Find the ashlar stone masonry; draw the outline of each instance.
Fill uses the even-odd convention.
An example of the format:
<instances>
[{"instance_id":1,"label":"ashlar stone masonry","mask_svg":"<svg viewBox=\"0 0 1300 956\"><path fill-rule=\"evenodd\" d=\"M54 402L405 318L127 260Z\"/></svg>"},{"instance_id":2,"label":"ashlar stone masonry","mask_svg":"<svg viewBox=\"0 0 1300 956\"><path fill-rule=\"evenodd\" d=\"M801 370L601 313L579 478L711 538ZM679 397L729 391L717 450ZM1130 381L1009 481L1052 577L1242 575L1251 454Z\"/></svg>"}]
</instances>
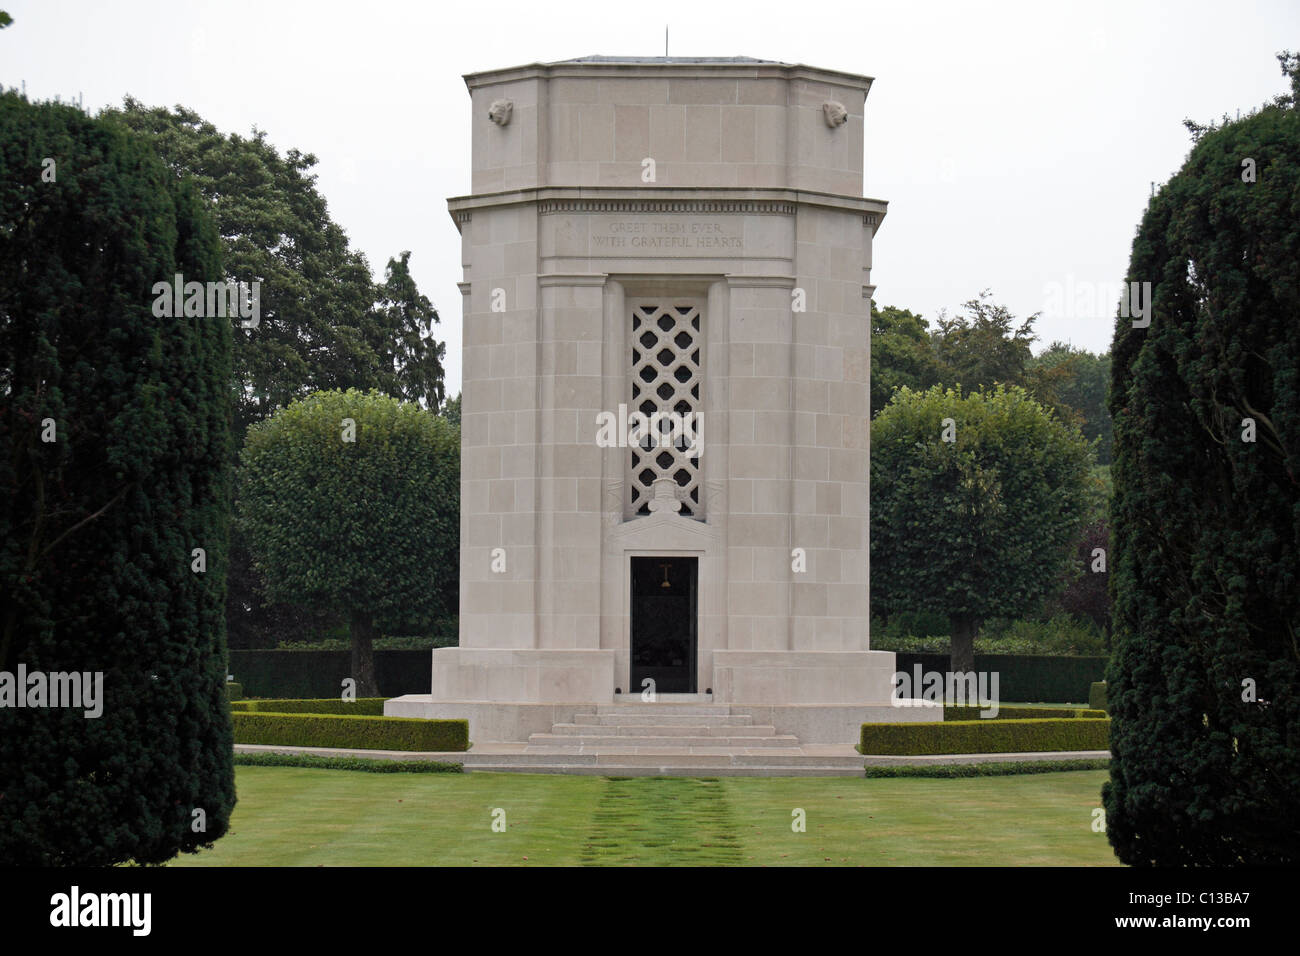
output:
<instances>
[{"instance_id":1,"label":"ashlar stone masonry","mask_svg":"<svg viewBox=\"0 0 1300 956\"><path fill-rule=\"evenodd\" d=\"M894 654L868 650L869 309L872 243L887 204L862 197L866 76L747 58L589 58L467 75L472 107L472 194L448 200L462 243L464 304L460 647L434 650L431 693L390 701L388 714L468 717L475 741L522 741L586 710L654 692L658 699L740 705L757 720L808 742L853 742L864 719L921 719L926 715L889 708Z\"/></svg>"}]
</instances>

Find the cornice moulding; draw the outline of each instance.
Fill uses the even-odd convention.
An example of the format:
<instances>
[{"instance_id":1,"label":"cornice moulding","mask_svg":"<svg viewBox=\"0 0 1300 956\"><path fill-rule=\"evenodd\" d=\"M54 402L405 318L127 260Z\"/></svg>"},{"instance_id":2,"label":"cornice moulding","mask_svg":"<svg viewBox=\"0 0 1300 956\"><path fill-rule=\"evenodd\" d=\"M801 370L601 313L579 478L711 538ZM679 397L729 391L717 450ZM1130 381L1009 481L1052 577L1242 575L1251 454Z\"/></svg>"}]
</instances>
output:
<instances>
[{"instance_id":1,"label":"cornice moulding","mask_svg":"<svg viewBox=\"0 0 1300 956\"><path fill-rule=\"evenodd\" d=\"M647 190L621 187L589 187L546 186L448 198L448 209L458 228L472 217L472 210L534 204L539 214L573 213L586 214L616 213L755 214L793 215L800 204L860 213L865 225L877 230L887 211L888 202L863 197L789 189L759 189L722 187L662 188L647 196Z\"/></svg>"},{"instance_id":2,"label":"cornice moulding","mask_svg":"<svg viewBox=\"0 0 1300 956\"><path fill-rule=\"evenodd\" d=\"M660 63L630 62L579 62L537 63L490 70L462 75L468 91L533 78L549 79L559 77L617 77L633 79L694 78L776 78L790 80L806 80L867 92L874 81L874 77L799 64L735 62L670 62Z\"/></svg>"}]
</instances>

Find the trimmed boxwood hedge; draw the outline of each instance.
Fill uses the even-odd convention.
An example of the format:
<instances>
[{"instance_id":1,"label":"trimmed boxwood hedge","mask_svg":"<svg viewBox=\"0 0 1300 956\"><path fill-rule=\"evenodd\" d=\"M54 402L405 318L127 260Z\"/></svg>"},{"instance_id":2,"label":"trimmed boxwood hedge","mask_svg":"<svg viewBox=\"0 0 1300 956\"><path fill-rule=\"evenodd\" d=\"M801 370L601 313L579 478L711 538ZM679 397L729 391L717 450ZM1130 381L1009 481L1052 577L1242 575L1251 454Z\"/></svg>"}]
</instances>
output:
<instances>
[{"instance_id":1,"label":"trimmed boxwood hedge","mask_svg":"<svg viewBox=\"0 0 1300 956\"><path fill-rule=\"evenodd\" d=\"M349 716L303 713L295 714L233 711L234 743L249 744L429 752L465 751L469 748L468 721L372 716Z\"/></svg>"},{"instance_id":2,"label":"trimmed boxwood hedge","mask_svg":"<svg viewBox=\"0 0 1300 956\"><path fill-rule=\"evenodd\" d=\"M941 722L863 723L858 752L873 755L918 755L1108 750L1110 719L1086 718L1048 718Z\"/></svg>"},{"instance_id":3,"label":"trimmed boxwood hedge","mask_svg":"<svg viewBox=\"0 0 1300 956\"><path fill-rule=\"evenodd\" d=\"M1105 681L1101 681L1091 684L1089 696L1089 706L1103 711L1107 711L1107 685Z\"/></svg>"},{"instance_id":4,"label":"trimmed boxwood hedge","mask_svg":"<svg viewBox=\"0 0 1300 956\"><path fill-rule=\"evenodd\" d=\"M232 703L232 711L252 713L299 713L334 714L360 716L382 716L384 712L384 704L387 698L363 698L351 701L333 698L327 699L244 700Z\"/></svg>"},{"instance_id":5,"label":"trimmed boxwood hedge","mask_svg":"<svg viewBox=\"0 0 1300 956\"><path fill-rule=\"evenodd\" d=\"M243 697L243 688L241 684L233 682L227 682L226 686L226 691L227 699L231 701L240 701Z\"/></svg>"},{"instance_id":6,"label":"trimmed boxwood hedge","mask_svg":"<svg viewBox=\"0 0 1300 956\"><path fill-rule=\"evenodd\" d=\"M1088 770L1106 770L1109 766L1109 758L1084 758L1080 759L1017 761L1003 761L979 763L924 765L866 765L864 774L869 778L891 778L914 777L939 778L960 778L1065 772Z\"/></svg>"},{"instance_id":7,"label":"trimmed boxwood hedge","mask_svg":"<svg viewBox=\"0 0 1300 956\"><path fill-rule=\"evenodd\" d=\"M979 714L983 708L947 705L943 709L944 722L986 719L1085 718L1106 718L1106 711L1081 708L1056 708L1046 707L1000 706L996 717L982 718Z\"/></svg>"},{"instance_id":8,"label":"trimmed boxwood hedge","mask_svg":"<svg viewBox=\"0 0 1300 956\"><path fill-rule=\"evenodd\" d=\"M300 754L256 753L235 753L234 760L235 766L276 767L286 767L356 771L378 773L464 773L463 764L440 761L345 757L328 757Z\"/></svg>"}]
</instances>

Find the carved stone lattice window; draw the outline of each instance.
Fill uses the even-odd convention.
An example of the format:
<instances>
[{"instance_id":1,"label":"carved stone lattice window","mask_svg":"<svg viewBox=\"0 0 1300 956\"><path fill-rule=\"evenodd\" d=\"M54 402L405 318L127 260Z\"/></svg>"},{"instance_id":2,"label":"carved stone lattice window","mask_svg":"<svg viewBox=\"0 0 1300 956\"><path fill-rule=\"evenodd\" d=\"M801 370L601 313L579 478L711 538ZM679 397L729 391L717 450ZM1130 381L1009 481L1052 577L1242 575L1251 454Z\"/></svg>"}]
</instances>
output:
<instances>
[{"instance_id":1,"label":"carved stone lattice window","mask_svg":"<svg viewBox=\"0 0 1300 956\"><path fill-rule=\"evenodd\" d=\"M653 483L659 479L672 479L678 487L677 495L682 504L680 515L703 519L700 486L700 458L690 454L702 450L701 407L701 350L703 341L700 309L695 305L643 303L633 306L631 334L631 400L628 413L641 412L650 427L638 443L630 443L628 487L630 491L629 511L637 516L650 514L649 503L654 497Z\"/></svg>"}]
</instances>

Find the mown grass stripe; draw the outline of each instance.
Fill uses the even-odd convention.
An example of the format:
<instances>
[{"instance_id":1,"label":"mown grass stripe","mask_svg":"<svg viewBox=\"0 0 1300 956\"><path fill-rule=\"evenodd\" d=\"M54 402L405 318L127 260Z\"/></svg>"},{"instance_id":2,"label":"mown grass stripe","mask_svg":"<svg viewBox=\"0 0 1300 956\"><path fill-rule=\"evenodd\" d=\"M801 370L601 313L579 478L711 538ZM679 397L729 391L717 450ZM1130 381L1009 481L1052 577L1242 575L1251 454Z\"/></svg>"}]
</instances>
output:
<instances>
[{"instance_id":1,"label":"mown grass stripe","mask_svg":"<svg viewBox=\"0 0 1300 956\"><path fill-rule=\"evenodd\" d=\"M608 779L592 816L591 826L581 848L580 859L584 865L733 865L741 862L740 843L724 787L718 779L639 777Z\"/></svg>"}]
</instances>

